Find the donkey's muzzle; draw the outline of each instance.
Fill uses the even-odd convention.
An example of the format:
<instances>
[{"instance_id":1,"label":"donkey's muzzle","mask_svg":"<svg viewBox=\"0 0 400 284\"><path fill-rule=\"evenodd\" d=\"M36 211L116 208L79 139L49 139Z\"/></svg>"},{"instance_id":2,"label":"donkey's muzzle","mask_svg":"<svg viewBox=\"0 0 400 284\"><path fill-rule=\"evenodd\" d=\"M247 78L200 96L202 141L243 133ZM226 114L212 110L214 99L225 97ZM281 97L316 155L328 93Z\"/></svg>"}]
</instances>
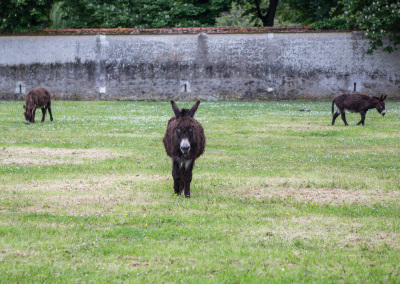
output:
<instances>
[{"instance_id":1,"label":"donkey's muzzle","mask_svg":"<svg viewBox=\"0 0 400 284\"><path fill-rule=\"evenodd\" d=\"M30 124L30 121L26 120L25 123L26 124Z\"/></svg>"},{"instance_id":2,"label":"donkey's muzzle","mask_svg":"<svg viewBox=\"0 0 400 284\"><path fill-rule=\"evenodd\" d=\"M190 144L188 140L189 139L183 139L180 144L180 149L183 154L187 154L190 150Z\"/></svg>"},{"instance_id":3,"label":"donkey's muzzle","mask_svg":"<svg viewBox=\"0 0 400 284\"><path fill-rule=\"evenodd\" d=\"M385 116L385 111L384 109L381 113L382 116Z\"/></svg>"}]
</instances>

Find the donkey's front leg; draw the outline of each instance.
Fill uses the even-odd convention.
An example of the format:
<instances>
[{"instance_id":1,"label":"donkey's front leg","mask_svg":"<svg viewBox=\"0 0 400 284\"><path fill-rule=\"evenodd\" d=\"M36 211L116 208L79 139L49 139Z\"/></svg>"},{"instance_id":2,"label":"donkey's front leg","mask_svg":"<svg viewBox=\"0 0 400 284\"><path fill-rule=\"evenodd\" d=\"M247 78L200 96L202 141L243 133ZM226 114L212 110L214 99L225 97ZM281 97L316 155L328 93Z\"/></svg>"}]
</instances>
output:
<instances>
[{"instance_id":1,"label":"donkey's front leg","mask_svg":"<svg viewBox=\"0 0 400 284\"><path fill-rule=\"evenodd\" d=\"M190 198L190 185L192 180L192 176L193 164L192 160L188 160L190 161L186 161L184 167L185 165L184 182L184 193L186 198Z\"/></svg>"},{"instance_id":2,"label":"donkey's front leg","mask_svg":"<svg viewBox=\"0 0 400 284\"><path fill-rule=\"evenodd\" d=\"M183 189L181 185L182 182L180 176L180 161L175 159L173 161L172 170L172 174L174 181L174 193L180 195Z\"/></svg>"},{"instance_id":3,"label":"donkey's front leg","mask_svg":"<svg viewBox=\"0 0 400 284\"><path fill-rule=\"evenodd\" d=\"M35 119L36 107L32 110L32 123L35 123Z\"/></svg>"}]
</instances>

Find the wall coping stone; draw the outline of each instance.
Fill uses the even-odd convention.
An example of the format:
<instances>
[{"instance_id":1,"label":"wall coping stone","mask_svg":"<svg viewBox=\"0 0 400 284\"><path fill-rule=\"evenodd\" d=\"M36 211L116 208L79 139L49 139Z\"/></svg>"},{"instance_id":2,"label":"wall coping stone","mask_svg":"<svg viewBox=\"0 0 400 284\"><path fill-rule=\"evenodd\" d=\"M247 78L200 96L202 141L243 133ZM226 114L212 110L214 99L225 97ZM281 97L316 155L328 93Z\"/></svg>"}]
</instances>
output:
<instances>
[{"instance_id":1,"label":"wall coping stone","mask_svg":"<svg viewBox=\"0 0 400 284\"><path fill-rule=\"evenodd\" d=\"M178 28L141 29L135 28L108 28L90 29L44 29L36 32L18 33L13 33L0 30L0 36L28 36L65 35L96 35L100 34L107 35L149 35L182 34L197 34L201 33L214 34L232 34L275 33L313 33L324 32L322 33L331 32L348 32L352 30L318 30L310 26L278 26L276 27L200 27Z\"/></svg>"}]
</instances>

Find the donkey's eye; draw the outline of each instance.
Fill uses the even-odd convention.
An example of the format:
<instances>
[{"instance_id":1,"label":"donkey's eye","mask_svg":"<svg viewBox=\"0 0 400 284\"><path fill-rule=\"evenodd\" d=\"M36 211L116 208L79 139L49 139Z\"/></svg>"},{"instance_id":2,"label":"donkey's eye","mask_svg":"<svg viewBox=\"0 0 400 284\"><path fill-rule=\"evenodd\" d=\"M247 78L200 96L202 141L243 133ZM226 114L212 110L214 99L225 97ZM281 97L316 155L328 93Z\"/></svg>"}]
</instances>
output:
<instances>
[{"instance_id":1,"label":"donkey's eye","mask_svg":"<svg viewBox=\"0 0 400 284\"><path fill-rule=\"evenodd\" d=\"M181 130L179 129L177 129L177 133L180 134L181 132Z\"/></svg>"}]
</instances>

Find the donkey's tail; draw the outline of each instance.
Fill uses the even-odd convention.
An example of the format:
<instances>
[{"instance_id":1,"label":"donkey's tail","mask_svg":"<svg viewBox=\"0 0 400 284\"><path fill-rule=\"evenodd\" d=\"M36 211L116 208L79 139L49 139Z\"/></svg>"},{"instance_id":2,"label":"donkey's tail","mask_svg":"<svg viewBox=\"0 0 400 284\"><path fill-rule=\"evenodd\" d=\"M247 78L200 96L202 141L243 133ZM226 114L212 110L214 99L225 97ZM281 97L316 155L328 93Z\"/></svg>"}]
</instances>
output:
<instances>
[{"instance_id":1,"label":"donkey's tail","mask_svg":"<svg viewBox=\"0 0 400 284\"><path fill-rule=\"evenodd\" d=\"M335 98L332 102L332 106L331 110L332 112L332 116L334 114L334 110Z\"/></svg>"}]
</instances>

